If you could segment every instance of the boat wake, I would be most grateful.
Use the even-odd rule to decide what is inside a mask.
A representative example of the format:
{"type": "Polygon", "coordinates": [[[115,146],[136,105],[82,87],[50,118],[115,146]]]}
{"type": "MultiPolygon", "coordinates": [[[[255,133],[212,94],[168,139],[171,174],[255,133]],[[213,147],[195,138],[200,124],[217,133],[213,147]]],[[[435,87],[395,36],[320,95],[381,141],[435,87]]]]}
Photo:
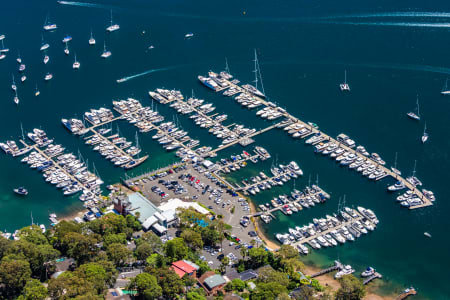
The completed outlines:
{"type": "Polygon", "coordinates": [[[108,6],[100,4],[94,3],[82,2],[64,1],[58,1],[59,4],[66,5],[76,6],[93,8],[110,9],[113,7],[109,6],[108,6]]]}
{"type": "Polygon", "coordinates": [[[354,14],[343,15],[329,16],[319,17],[319,19],[341,19],[362,18],[391,18],[402,17],[425,18],[450,18],[450,13],[444,12],[383,12],[381,13],[376,13],[354,14]]]}
{"type": "Polygon", "coordinates": [[[261,64],[268,65],[278,65],[283,64],[296,65],[306,65],[310,64],[317,65],[337,65],[368,68],[381,69],[403,70],[408,71],[416,71],[427,72],[450,75],[450,68],[435,66],[424,65],[406,64],[382,63],[377,63],[363,62],[359,63],[343,62],[319,61],[311,61],[305,62],[299,61],[283,60],[278,61],[268,61],[261,64]]]}
{"type": "Polygon", "coordinates": [[[160,68],[148,70],[144,72],[122,78],[117,80],[118,83],[120,83],[128,81],[145,75],[152,73],[158,72],[172,70],[183,66],[185,65],[179,65],[177,66],[173,66],[164,68],[160,68]]]}
{"type": "Polygon", "coordinates": [[[364,22],[344,21],[315,21],[312,23],[321,24],[346,25],[367,26],[380,26],[403,27],[420,27],[441,28],[450,28],[450,23],[433,23],[411,22],[364,22]]]}

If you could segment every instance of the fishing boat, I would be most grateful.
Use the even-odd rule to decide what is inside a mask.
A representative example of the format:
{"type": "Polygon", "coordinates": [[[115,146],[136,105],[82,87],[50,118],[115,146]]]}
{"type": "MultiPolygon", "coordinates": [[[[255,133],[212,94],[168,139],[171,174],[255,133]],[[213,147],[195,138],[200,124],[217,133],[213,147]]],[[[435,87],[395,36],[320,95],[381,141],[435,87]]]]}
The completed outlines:
{"type": "Polygon", "coordinates": [[[102,54],[101,53],[101,57],[106,59],[107,58],[111,56],[112,55],[111,51],[107,51],[106,48],[106,43],[104,43],[104,50],[102,54]]]}
{"type": "Polygon", "coordinates": [[[48,17],[47,17],[45,22],[43,28],[45,31],[52,31],[57,29],[57,25],[54,23],[50,23],[48,19],[48,17]]]}
{"type": "Polygon", "coordinates": [[[89,41],[89,45],[95,45],[96,43],[96,41],[93,36],[92,30],[91,29],[91,33],[89,41]]]}
{"type": "Polygon", "coordinates": [[[416,110],[417,114],[414,112],[408,112],[407,115],[409,118],[416,120],[420,120],[419,102],[418,97],[418,95],[417,97],[416,106],[416,110]]]}
{"type": "Polygon", "coordinates": [[[76,56],[76,52],[75,54],[75,59],[73,65],[73,69],[79,69],[80,67],[80,62],[78,62],[76,56]]]}
{"type": "Polygon", "coordinates": [[[448,77],[445,82],[445,84],[442,90],[441,89],[441,94],[444,95],[450,95],[450,90],[448,88],[448,77]]]}
{"type": "Polygon", "coordinates": [[[17,87],[15,83],[14,76],[13,74],[12,76],[12,83],[11,87],[13,91],[16,91],[17,89],[17,87]]]}
{"type": "Polygon", "coordinates": [[[109,25],[106,29],[106,31],[111,32],[115,31],[120,29],[120,26],[117,24],[113,24],[112,11],[111,9],[111,14],[110,27],[109,25]]]}
{"type": "Polygon", "coordinates": [[[350,91],[350,88],[348,82],[347,84],[346,71],[345,69],[344,76],[344,83],[341,83],[340,86],[341,91],[350,91]]]}
{"type": "Polygon", "coordinates": [[[23,195],[24,195],[24,196],[28,194],[28,190],[23,187],[18,187],[20,188],[17,188],[13,190],[16,194],[23,195]]]}
{"type": "Polygon", "coordinates": [[[64,53],[67,55],[71,54],[70,53],[68,46],[68,44],[66,41],[66,47],[65,45],[64,53]]]}
{"type": "Polygon", "coordinates": [[[424,143],[428,140],[429,136],[427,132],[426,131],[426,124],[425,122],[424,130],[423,134],[421,138],[422,143],[424,143]]]}

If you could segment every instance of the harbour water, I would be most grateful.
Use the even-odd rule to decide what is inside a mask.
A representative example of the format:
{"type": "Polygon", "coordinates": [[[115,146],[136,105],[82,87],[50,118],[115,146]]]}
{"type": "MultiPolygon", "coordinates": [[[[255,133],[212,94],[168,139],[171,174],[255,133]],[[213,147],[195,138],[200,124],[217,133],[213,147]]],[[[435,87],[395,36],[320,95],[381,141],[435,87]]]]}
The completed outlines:
{"type": "MultiPolygon", "coordinates": [[[[371,152],[377,152],[391,165],[398,151],[398,168],[408,175],[417,159],[417,175],[428,189],[434,191],[437,199],[434,206],[412,211],[402,209],[385,187],[393,181],[386,179],[374,183],[322,156],[314,154],[312,147],[290,137],[284,131],[275,129],[256,137],[256,144],[265,147],[279,163],[298,162],[305,175],[295,181],[253,197],[257,204],[268,202],[275,196],[290,191],[294,184],[299,189],[319,177],[319,183],[332,197],[326,203],[288,217],[280,213],[264,230],[269,237],[290,227],[309,223],[314,217],[321,217],[336,211],[339,199],[345,195],[347,206],[362,206],[373,209],[381,222],[375,231],[343,246],[313,252],[304,259],[322,267],[337,259],[350,264],[359,271],[370,265],[385,276],[374,283],[383,294],[397,293],[412,284],[418,291],[417,299],[447,299],[450,292],[446,271],[450,266],[447,256],[450,244],[446,230],[449,226],[447,194],[447,173],[450,168],[450,147],[448,115],[450,111],[450,99],[439,94],[450,71],[450,64],[445,42],[449,36],[448,28],[450,5],[443,1],[428,4],[417,1],[397,1],[376,9],[358,1],[350,1],[343,6],[333,1],[292,1],[227,2],[226,8],[205,2],[165,1],[157,4],[142,0],[124,1],[69,2],[17,0],[3,4],[0,33],[6,35],[5,46],[11,50],[0,64],[0,96],[2,103],[0,114],[0,140],[20,137],[22,123],[25,132],[39,126],[76,155],[79,151],[92,168],[93,163],[106,184],[117,182],[126,173],[104,159],[61,125],[60,118],[79,117],[90,108],[111,107],[112,100],[133,97],[150,106],[148,91],[160,87],[175,88],[190,96],[192,88],[196,96],[214,103],[218,111],[229,114],[227,124],[239,123],[260,129],[270,125],[231,99],[209,91],[198,82],[197,75],[223,70],[226,56],[232,73],[243,82],[253,81],[253,49],[257,48],[267,96],[301,119],[317,123],[323,131],[332,136],[344,132],[371,152]],[[59,27],[56,31],[43,33],[44,40],[51,45],[48,51],[50,62],[44,66],[41,53],[42,29],[46,16],[59,27]],[[407,118],[406,113],[414,109],[417,94],[419,95],[422,121],[416,122],[407,118]],[[25,83],[19,82],[17,58],[18,52],[27,66],[25,83]],[[111,8],[116,22],[122,26],[119,31],[106,34],[111,8]],[[15,74],[20,104],[16,107],[10,87],[11,74],[15,74]],[[64,54],[61,39],[67,34],[72,36],[69,57],[64,54]],[[338,85],[343,79],[345,68],[351,93],[341,93],[338,85]],[[425,120],[430,137],[424,146],[420,141],[425,120]],[[104,41],[113,55],[107,59],[100,59],[104,41]],[[78,71],[72,69],[74,51],[82,66],[78,71]],[[95,47],[88,44],[91,28],[97,41],[95,47]],[[43,77],[49,71],[55,76],[50,82],[44,82],[43,77]],[[190,40],[183,37],[188,31],[196,34],[190,40]],[[118,85],[115,80],[125,77],[130,79],[118,85]],[[42,94],[34,97],[36,83],[42,94]],[[423,232],[431,232],[432,238],[424,237],[423,232]]],[[[10,231],[29,224],[31,212],[35,222],[48,224],[48,213],[69,214],[82,206],[76,197],[64,197],[60,191],[45,183],[41,176],[17,159],[0,155],[0,229],[10,231]],[[27,197],[16,196],[11,190],[22,184],[30,191],[27,197]]],[[[128,174],[138,174],[176,161],[176,156],[166,152],[147,134],[139,134],[140,145],[151,158],[128,174]]],[[[179,116],[175,120],[203,145],[218,146],[218,140],[196,126],[187,117],[179,116]]],[[[247,167],[231,176],[237,181],[269,170],[272,160],[247,167]]],[[[136,128],[124,122],[118,122],[122,135],[133,141],[136,128]]],[[[158,105],[158,111],[171,121],[176,113],[167,106],[158,105]]],[[[219,157],[242,152],[242,147],[238,145],[220,152],[219,157]]]]}

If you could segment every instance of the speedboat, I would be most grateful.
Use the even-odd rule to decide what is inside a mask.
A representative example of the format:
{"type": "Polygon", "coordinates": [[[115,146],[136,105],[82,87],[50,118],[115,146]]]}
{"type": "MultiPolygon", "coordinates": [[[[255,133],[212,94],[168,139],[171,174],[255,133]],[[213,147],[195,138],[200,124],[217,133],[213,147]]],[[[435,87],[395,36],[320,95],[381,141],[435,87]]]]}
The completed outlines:
{"type": "Polygon", "coordinates": [[[192,33],[187,33],[186,35],[185,33],[185,38],[190,38],[194,36],[194,34],[192,33]]]}
{"type": "Polygon", "coordinates": [[[48,81],[52,79],[53,77],[54,76],[50,73],[47,73],[44,78],[46,82],[47,81],[48,81]]]}
{"type": "Polygon", "coordinates": [[[368,267],[366,270],[361,273],[361,277],[368,277],[374,274],[375,273],[375,269],[371,267],[368,267]]]}
{"type": "Polygon", "coordinates": [[[17,194],[26,196],[28,194],[28,190],[23,187],[21,187],[14,189],[14,192],[17,194]]]}
{"type": "Polygon", "coordinates": [[[62,41],[63,43],[67,43],[72,40],[72,37],[68,35],[64,37],[62,41]]]}

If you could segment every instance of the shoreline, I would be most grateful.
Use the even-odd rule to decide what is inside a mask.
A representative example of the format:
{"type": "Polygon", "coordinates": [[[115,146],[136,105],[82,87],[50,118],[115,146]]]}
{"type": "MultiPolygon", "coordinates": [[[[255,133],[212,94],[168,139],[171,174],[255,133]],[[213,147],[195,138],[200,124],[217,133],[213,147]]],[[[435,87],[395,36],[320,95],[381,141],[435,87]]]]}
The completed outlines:
{"type": "MultiPolygon", "coordinates": [[[[273,241],[266,235],[262,229],[262,221],[259,219],[254,219],[253,223],[254,223],[256,233],[258,234],[258,237],[262,240],[269,250],[276,251],[281,247],[273,241]]],[[[333,293],[341,287],[339,281],[334,278],[333,273],[329,273],[316,277],[320,284],[326,288],[329,288],[333,293]]],[[[372,289],[366,286],[366,295],[362,300],[391,300],[395,299],[396,295],[382,295],[378,294],[372,289]]],[[[306,263],[302,261],[305,266],[305,274],[310,275],[316,273],[322,269],[318,267],[311,263],[306,263]]],[[[251,214],[256,213],[256,208],[252,200],[247,198],[250,208],[251,214]]]]}

